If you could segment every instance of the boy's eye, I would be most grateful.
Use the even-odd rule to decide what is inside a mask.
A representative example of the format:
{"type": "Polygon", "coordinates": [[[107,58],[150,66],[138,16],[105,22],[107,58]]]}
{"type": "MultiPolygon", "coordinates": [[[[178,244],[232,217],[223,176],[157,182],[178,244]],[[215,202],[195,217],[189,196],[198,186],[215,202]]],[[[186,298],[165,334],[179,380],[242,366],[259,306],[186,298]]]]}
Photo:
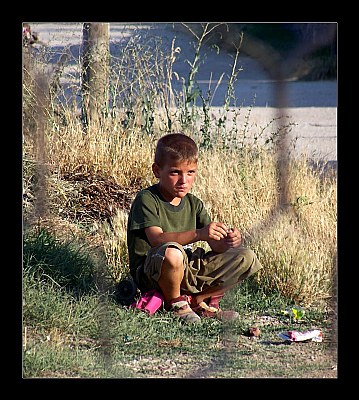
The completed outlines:
{"type": "MultiPolygon", "coordinates": [[[[172,175],[178,175],[182,173],[180,170],[171,170],[170,173],[172,175]]],[[[192,175],[196,173],[196,170],[190,170],[186,173],[189,175],[192,175]]]]}

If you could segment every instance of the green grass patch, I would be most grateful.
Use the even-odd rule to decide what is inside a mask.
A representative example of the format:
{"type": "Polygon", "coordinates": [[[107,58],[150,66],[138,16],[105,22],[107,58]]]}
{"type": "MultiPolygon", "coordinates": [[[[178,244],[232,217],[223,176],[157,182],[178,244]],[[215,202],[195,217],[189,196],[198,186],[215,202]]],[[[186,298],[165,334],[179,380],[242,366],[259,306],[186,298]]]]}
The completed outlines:
{"type": "MultiPolygon", "coordinates": [[[[327,312],[307,308],[300,323],[281,311],[293,305],[278,293],[267,294],[258,287],[254,279],[249,279],[226,295],[221,305],[224,309],[233,308],[241,314],[239,320],[225,323],[212,319],[203,319],[199,325],[186,325],[164,310],[150,316],[138,310],[122,306],[116,303],[111,291],[69,292],[66,285],[60,286],[47,276],[50,271],[43,269],[43,258],[37,262],[27,253],[23,279],[23,328],[24,332],[23,353],[24,377],[109,378],[125,378],[172,377],[203,378],[278,377],[329,376],[334,373],[335,355],[330,345],[331,329],[327,312]],[[305,330],[315,328],[322,329],[326,340],[321,343],[296,343],[289,345],[280,340],[277,333],[288,329],[305,330]],[[250,339],[247,329],[252,326],[260,327],[261,333],[259,339],[250,339]]],[[[78,252],[78,258],[72,259],[74,272],[84,259],[78,252]]],[[[44,232],[38,234],[43,239],[44,232]]],[[[28,240],[33,243],[34,237],[28,240]]]]}

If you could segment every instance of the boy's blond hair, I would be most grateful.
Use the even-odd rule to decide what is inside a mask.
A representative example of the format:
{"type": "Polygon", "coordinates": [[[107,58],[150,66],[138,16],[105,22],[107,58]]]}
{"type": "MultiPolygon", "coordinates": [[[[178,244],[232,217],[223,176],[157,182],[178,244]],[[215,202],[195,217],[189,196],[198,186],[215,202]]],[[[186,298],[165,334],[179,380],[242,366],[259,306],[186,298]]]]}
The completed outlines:
{"type": "Polygon", "coordinates": [[[162,167],[170,160],[180,162],[198,163],[198,148],[195,142],[191,138],[186,135],[182,133],[172,133],[166,135],[162,137],[158,140],[155,152],[155,162],[158,166],[162,167]]]}

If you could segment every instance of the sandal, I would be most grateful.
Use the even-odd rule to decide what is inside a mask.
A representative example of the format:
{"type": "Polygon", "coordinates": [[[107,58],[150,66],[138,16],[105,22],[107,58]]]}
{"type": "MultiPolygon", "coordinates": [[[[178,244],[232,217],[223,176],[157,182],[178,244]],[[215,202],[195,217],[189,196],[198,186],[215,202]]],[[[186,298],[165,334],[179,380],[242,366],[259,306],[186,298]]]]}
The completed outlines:
{"type": "Polygon", "coordinates": [[[186,322],[187,323],[196,323],[201,321],[201,319],[199,315],[194,312],[190,306],[190,297],[185,295],[183,295],[173,299],[170,303],[169,310],[173,312],[174,315],[180,318],[186,322]]]}
{"type": "Polygon", "coordinates": [[[235,311],[229,310],[223,311],[219,306],[219,302],[223,295],[218,296],[214,296],[209,298],[209,302],[208,304],[204,301],[200,303],[195,307],[192,307],[193,311],[197,313],[200,317],[204,317],[215,318],[219,320],[225,321],[229,321],[233,320],[238,319],[239,313],[235,311]]]}

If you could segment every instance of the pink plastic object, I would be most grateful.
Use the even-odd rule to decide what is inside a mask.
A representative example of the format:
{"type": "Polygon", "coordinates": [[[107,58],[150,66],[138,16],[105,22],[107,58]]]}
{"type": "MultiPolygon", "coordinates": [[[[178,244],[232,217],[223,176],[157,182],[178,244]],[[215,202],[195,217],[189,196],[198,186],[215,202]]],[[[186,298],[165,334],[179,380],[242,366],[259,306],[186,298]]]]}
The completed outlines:
{"type": "Polygon", "coordinates": [[[141,295],[140,299],[136,302],[135,302],[130,306],[141,310],[142,310],[146,312],[150,315],[154,314],[158,309],[162,306],[164,298],[162,294],[156,290],[154,289],[153,289],[141,295]]]}
{"type": "Polygon", "coordinates": [[[302,333],[297,331],[292,330],[285,332],[280,333],[279,335],[282,339],[297,342],[305,341],[307,340],[311,340],[317,342],[322,342],[323,338],[322,331],[317,329],[313,329],[315,330],[310,330],[302,333]]]}
{"type": "Polygon", "coordinates": [[[322,332],[319,330],[314,329],[316,330],[307,331],[302,333],[303,332],[293,331],[288,331],[288,335],[291,341],[301,341],[310,340],[310,339],[314,341],[322,341],[322,332]]]}

